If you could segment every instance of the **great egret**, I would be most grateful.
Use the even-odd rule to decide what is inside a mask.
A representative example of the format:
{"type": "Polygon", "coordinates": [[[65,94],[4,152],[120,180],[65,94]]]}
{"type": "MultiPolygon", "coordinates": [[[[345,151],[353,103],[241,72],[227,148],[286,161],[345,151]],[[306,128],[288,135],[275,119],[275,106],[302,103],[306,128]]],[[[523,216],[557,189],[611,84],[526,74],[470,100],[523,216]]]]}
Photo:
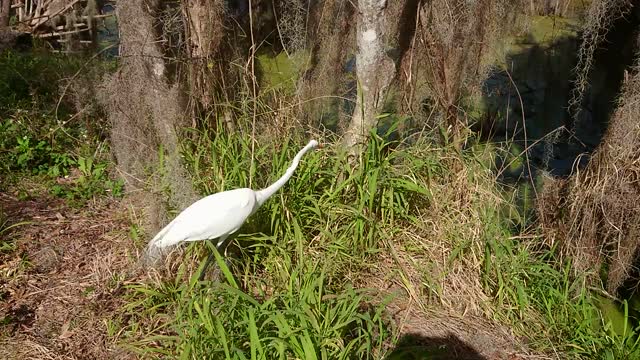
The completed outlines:
{"type": "Polygon", "coordinates": [[[149,250],[161,249],[176,245],[183,242],[218,239],[217,248],[220,249],[227,237],[239,230],[248,217],[254,213],[263,203],[280,189],[292,176],[304,154],[320,145],[316,140],[311,140],[303,149],[298,152],[283,176],[267,188],[258,191],[248,188],[235,189],[210,195],[194,203],[183,211],[154,237],[149,244],[149,250]]]}

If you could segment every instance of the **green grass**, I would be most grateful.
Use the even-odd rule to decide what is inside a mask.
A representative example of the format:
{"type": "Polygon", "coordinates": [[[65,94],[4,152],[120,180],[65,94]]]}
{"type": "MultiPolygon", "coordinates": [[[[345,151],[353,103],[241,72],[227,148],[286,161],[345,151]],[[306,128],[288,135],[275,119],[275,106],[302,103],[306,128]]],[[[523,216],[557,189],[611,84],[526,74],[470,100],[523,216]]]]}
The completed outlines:
{"type": "MultiPolygon", "coordinates": [[[[242,253],[241,260],[233,265],[222,283],[194,283],[182,272],[172,284],[139,286],[132,290],[132,296],[142,302],[129,309],[132,314],[146,314],[129,325],[129,334],[147,333],[133,343],[140,352],[187,354],[194,358],[302,358],[306,359],[379,358],[384,343],[390,339],[392,324],[383,321],[383,300],[362,289],[356,289],[348,278],[367,267],[385,247],[379,239],[397,223],[413,221],[412,209],[429,203],[429,190],[410,180],[414,171],[437,172],[438,168],[423,170],[436,164],[416,159],[407,163],[406,152],[393,150],[394,145],[376,137],[361,167],[349,167],[344,154],[327,149],[308,154],[288,184],[252,217],[238,238],[242,253]],[[153,312],[160,307],[175,320],[142,330],[136,327],[159,314],[153,312]],[[159,334],[172,334],[170,342],[160,346],[149,345],[159,334]],[[403,169],[402,174],[394,172],[394,168],[403,169]]],[[[196,149],[191,155],[185,154],[198,188],[205,193],[252,185],[255,189],[266,186],[282,174],[304,141],[293,139],[256,147],[254,153],[256,167],[251,166],[251,145],[248,140],[233,134],[218,133],[215,137],[204,133],[186,149],[196,149]]],[[[194,244],[189,251],[201,251],[201,244],[194,244]]]]}
{"type": "MultiPolygon", "coordinates": [[[[509,327],[535,351],[572,358],[638,359],[638,325],[631,322],[628,306],[602,300],[601,289],[586,288],[581,274],[572,273],[570,259],[560,259],[530,227],[530,205],[518,206],[520,194],[510,197],[496,183],[492,169],[496,148],[473,144],[463,151],[437,145],[431,134],[422,134],[412,145],[388,140],[395,123],[383,135],[374,133],[358,165],[351,164],[337,141],[326,140],[325,149],[305,155],[291,181],[246,222],[230,251],[233,256],[225,262],[217,255],[220,281],[198,281],[199,271],[209,250],[202,242],[188,245],[185,259],[202,259],[198,262],[182,261],[174,278],[127,286],[123,315],[105,322],[108,334],[122,346],[148,358],[225,359],[381,359],[390,353],[400,335],[387,310],[387,303],[402,300],[374,287],[375,283],[395,281],[405,288],[420,309],[445,314],[461,315],[460,302],[464,302],[487,319],[509,327]]],[[[63,58],[5,53],[0,56],[0,80],[17,82],[16,91],[0,86],[0,171],[13,174],[3,185],[19,186],[24,177],[41,180],[54,194],[81,203],[96,195],[119,192],[122,186],[109,178],[108,147],[97,142],[80,123],[57,122],[72,112],[66,104],[56,111],[60,79],[77,71],[79,64],[63,58]],[[70,185],[55,182],[75,171],[77,177],[70,185]]],[[[286,169],[295,153],[309,140],[298,134],[282,138],[262,134],[253,144],[247,128],[229,134],[219,125],[217,134],[193,129],[182,151],[195,186],[202,195],[240,187],[262,188],[276,180],[286,169]]],[[[0,216],[0,251],[14,251],[8,236],[18,225],[0,216]]],[[[135,242],[144,242],[144,230],[135,225],[129,230],[135,242]]],[[[247,101],[236,109],[252,108],[247,101]]]]}
{"type": "Polygon", "coordinates": [[[521,243],[510,241],[499,243],[488,243],[485,258],[485,269],[486,289],[493,297],[496,309],[495,316],[504,323],[510,324],[519,333],[528,337],[533,348],[557,351],[573,358],[626,359],[640,358],[640,352],[638,346],[638,329],[633,326],[627,310],[620,311],[614,303],[605,300],[585,287],[584,273],[576,277],[572,271],[570,261],[560,262],[556,257],[553,250],[543,249],[535,250],[536,246],[532,242],[521,243]]]}
{"type": "Polygon", "coordinates": [[[24,222],[11,223],[9,219],[2,208],[0,206],[0,255],[4,252],[10,252],[14,251],[16,247],[11,237],[11,232],[22,226],[29,224],[29,222],[22,221],[24,222]]]}
{"type": "MultiPolygon", "coordinates": [[[[177,354],[179,358],[234,359],[331,359],[372,358],[373,354],[380,353],[383,341],[390,332],[382,317],[382,307],[370,308],[365,307],[369,296],[364,292],[348,288],[339,294],[332,293],[327,287],[325,273],[318,264],[304,264],[310,268],[293,268],[286,291],[266,297],[264,293],[250,294],[243,290],[218,254],[217,259],[224,276],[223,281],[215,283],[201,283],[196,280],[197,275],[190,280],[180,273],[173,286],[154,289],[137,285],[132,289],[139,302],[133,301],[128,307],[133,311],[157,314],[157,309],[167,310],[163,306],[175,309],[169,329],[170,335],[151,335],[135,345],[134,349],[146,354],[177,354]],[[146,303],[151,299],[155,299],[153,307],[146,303]]],[[[166,333],[166,328],[160,327],[153,332],[166,333]]]]}
{"type": "MultiPolygon", "coordinates": [[[[329,143],[326,149],[306,155],[291,181],[247,222],[237,239],[236,257],[227,264],[217,259],[223,275],[220,282],[197,282],[198,270],[183,262],[175,279],[159,283],[134,285],[128,292],[127,321],[117,320],[111,326],[122,329],[120,344],[150,357],[163,356],[221,359],[302,359],[383,358],[399,335],[385,310],[388,294],[356,287],[376,275],[371,272],[383,258],[408,256],[416,260],[414,270],[423,273],[423,283],[412,282],[404,269],[386,269],[383,278],[394,274],[403,279],[406,289],[417,295],[425,308],[434,311],[452,311],[441,306],[443,291],[458,269],[469,268],[470,273],[477,272],[482,285],[480,289],[491,301],[481,305],[487,317],[512,328],[515,333],[528,339],[529,347],[538,351],[578,358],[620,359],[637,357],[637,331],[630,325],[616,326],[620,320],[606,315],[594,294],[571,271],[570,262],[560,260],[538,237],[519,239],[512,232],[523,215],[500,194],[485,160],[491,150],[485,146],[473,147],[459,155],[453,149],[439,148],[425,138],[410,146],[385,140],[374,134],[360,166],[350,166],[340,148],[329,143]],[[449,247],[446,264],[429,258],[430,246],[449,247]],[[438,232],[428,234],[421,230],[431,221],[440,223],[438,232]],[[417,239],[397,243],[397,238],[410,231],[417,239]],[[470,195],[463,210],[453,199],[470,195]],[[462,171],[450,169],[456,161],[463,165],[462,171]],[[395,254],[390,253],[389,243],[395,243],[395,254]]],[[[197,187],[203,194],[244,186],[264,187],[279,177],[306,140],[299,137],[257,143],[252,156],[250,140],[237,134],[200,132],[185,148],[185,156],[197,187]]],[[[201,243],[189,245],[186,258],[207,254],[201,243]]],[[[629,316],[622,313],[622,321],[629,322],[629,316]]]]}

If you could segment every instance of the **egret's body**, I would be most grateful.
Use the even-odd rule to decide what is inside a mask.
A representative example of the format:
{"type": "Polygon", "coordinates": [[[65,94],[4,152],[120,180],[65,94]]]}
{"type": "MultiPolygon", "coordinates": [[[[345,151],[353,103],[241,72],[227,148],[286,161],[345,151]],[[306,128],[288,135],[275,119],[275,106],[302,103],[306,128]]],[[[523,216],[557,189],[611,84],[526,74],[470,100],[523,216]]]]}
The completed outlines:
{"type": "Polygon", "coordinates": [[[208,239],[217,239],[236,232],[250,215],[258,208],[255,193],[252,189],[243,188],[217,193],[206,197],[194,203],[182,212],[160,232],[156,236],[152,242],[159,247],[166,247],[176,245],[181,242],[194,241],[208,239]]]}
{"type": "Polygon", "coordinates": [[[311,140],[294,158],[291,165],[280,179],[267,188],[257,191],[248,188],[244,188],[226,191],[210,195],[194,203],[182,212],[151,240],[150,245],[160,249],[176,245],[183,242],[218,239],[217,248],[222,245],[228,236],[238,231],[248,217],[252,214],[270,197],[286,183],[293,174],[300,160],[305,153],[319,145],[315,140],[311,140]]]}

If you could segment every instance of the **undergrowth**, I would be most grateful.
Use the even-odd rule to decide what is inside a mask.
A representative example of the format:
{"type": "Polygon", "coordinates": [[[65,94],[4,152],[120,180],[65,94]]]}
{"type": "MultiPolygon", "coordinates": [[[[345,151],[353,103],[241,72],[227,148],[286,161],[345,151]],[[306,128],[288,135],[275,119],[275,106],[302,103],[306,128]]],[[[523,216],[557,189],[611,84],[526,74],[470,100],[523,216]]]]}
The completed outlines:
{"type": "Polygon", "coordinates": [[[530,341],[530,347],[566,357],[592,359],[634,359],[640,357],[638,332],[640,328],[633,326],[626,303],[622,304],[622,313],[615,303],[608,299],[600,298],[598,294],[585,286],[586,273],[575,279],[570,261],[561,262],[556,256],[556,250],[543,248],[532,242],[504,241],[506,242],[487,244],[486,268],[487,289],[492,295],[493,306],[496,310],[494,316],[502,322],[508,324],[530,341]]]}
{"type": "MultiPolygon", "coordinates": [[[[120,345],[148,358],[168,357],[186,359],[384,359],[397,344],[401,331],[389,312],[390,304],[413,302],[423,317],[435,313],[452,319],[470,313],[511,329],[527,349],[550,357],[616,359],[640,359],[638,328],[631,320],[626,302],[620,305],[603,297],[603,289],[587,287],[586,274],[574,275],[570,258],[560,261],[555,248],[530,229],[529,213],[520,211],[498,185],[491,167],[496,148],[472,145],[463,150],[436,144],[433,134],[421,134],[413,144],[387,140],[395,130],[393,126],[384,134],[374,133],[357,167],[349,161],[335,138],[327,140],[325,149],[305,156],[291,181],[253,215],[232,244],[226,261],[216,252],[217,280],[198,280],[211,244],[194,243],[187,246],[185,258],[201,262],[183,261],[173,277],[128,285],[123,296],[127,302],[122,315],[106,321],[107,331],[120,345]],[[388,291],[389,285],[401,288],[405,293],[388,291]]],[[[0,54],[0,188],[22,188],[25,178],[43,184],[51,194],[82,204],[97,195],[122,193],[122,184],[109,175],[110,162],[105,138],[77,119],[78,110],[61,98],[61,86],[84,66],[78,59],[35,53],[25,54],[7,52],[0,54]]],[[[262,188],[276,180],[306,140],[299,135],[283,138],[268,137],[249,138],[250,128],[227,133],[221,124],[217,133],[195,130],[185,140],[183,155],[197,189],[204,195],[240,187],[262,188]]],[[[16,250],[10,235],[23,224],[10,222],[0,208],[0,253],[16,250]]],[[[139,237],[137,228],[132,228],[132,237],[139,237]]]]}
{"type": "MultiPolygon", "coordinates": [[[[628,314],[621,315],[626,326],[617,328],[601,308],[598,298],[579,278],[571,277],[569,264],[558,261],[556,252],[535,235],[513,233],[521,217],[497,187],[487,160],[487,147],[470,147],[462,152],[435,146],[427,134],[415,144],[409,145],[374,134],[359,166],[350,166],[341,150],[329,143],[325,149],[307,155],[288,184],[247,221],[233,245],[226,263],[218,256],[221,281],[198,281],[199,271],[188,260],[182,263],[175,279],[130,286],[125,314],[108,325],[122,345],[148,357],[175,356],[182,358],[241,359],[298,358],[302,359],[383,358],[393,347],[400,333],[386,310],[389,302],[402,301],[402,296],[384,291],[385,284],[397,282],[416,299],[423,310],[456,316],[467,309],[512,329],[533,352],[576,358],[620,359],[637,357],[637,330],[629,322],[628,314]]],[[[197,132],[183,152],[197,188],[205,194],[241,187],[261,188],[277,179],[306,140],[298,137],[275,141],[263,140],[252,149],[251,140],[238,134],[197,132]]],[[[208,250],[199,243],[188,245],[186,258],[202,258],[208,250]]]]}
{"type": "Polygon", "coordinates": [[[5,252],[9,252],[14,251],[16,247],[11,236],[13,231],[22,226],[28,224],[28,222],[22,222],[12,223],[5,213],[1,207],[0,210],[0,255],[5,252]]]}
{"type": "MultiPolygon", "coordinates": [[[[47,52],[17,53],[6,51],[0,54],[0,171],[4,175],[0,180],[0,189],[18,188],[21,196],[27,196],[30,190],[24,180],[31,177],[33,183],[41,184],[53,195],[63,197],[80,204],[96,195],[121,195],[122,183],[109,177],[107,171],[110,160],[109,150],[100,135],[90,133],[87,124],[80,121],[78,113],[63,95],[68,95],[68,82],[83,67],[82,58],[53,55],[47,52]]],[[[87,114],[92,116],[95,123],[100,122],[96,114],[87,114]]]]}
{"type": "MultiPolygon", "coordinates": [[[[588,288],[583,277],[573,275],[570,260],[559,261],[555,249],[528,228],[530,214],[519,210],[498,185],[492,170],[495,148],[471,145],[461,152],[451,147],[436,145],[431,134],[422,134],[414,144],[386,140],[396,129],[393,125],[385,134],[374,133],[357,167],[350,163],[337,141],[327,140],[325,149],[306,155],[291,181],[249,219],[232,245],[226,262],[216,253],[219,277],[216,281],[198,281],[202,265],[184,260],[173,278],[127,286],[123,316],[107,321],[107,332],[123,346],[148,358],[164,357],[222,359],[381,359],[392,351],[401,334],[389,311],[390,304],[406,303],[409,297],[426,317],[431,312],[453,317],[470,312],[512,329],[530,350],[554,357],[617,359],[638,359],[638,329],[629,316],[628,306],[607,300],[602,289],[588,288]],[[397,285],[409,296],[386,290],[390,284],[397,285]]],[[[60,100],[62,85],[84,65],[76,59],[47,55],[4,52],[0,59],[0,189],[24,187],[25,179],[40,183],[51,193],[80,205],[97,195],[122,193],[122,183],[111,178],[109,151],[105,140],[77,118],[71,104],[60,100]]],[[[265,136],[254,140],[240,134],[250,131],[227,133],[218,125],[219,132],[195,131],[185,138],[183,155],[196,187],[203,195],[240,187],[263,188],[277,179],[306,140],[298,135],[281,139],[265,136]]],[[[0,211],[0,253],[15,250],[10,235],[23,224],[10,222],[0,211]]],[[[202,259],[213,247],[197,243],[187,246],[186,259],[202,259]]]]}

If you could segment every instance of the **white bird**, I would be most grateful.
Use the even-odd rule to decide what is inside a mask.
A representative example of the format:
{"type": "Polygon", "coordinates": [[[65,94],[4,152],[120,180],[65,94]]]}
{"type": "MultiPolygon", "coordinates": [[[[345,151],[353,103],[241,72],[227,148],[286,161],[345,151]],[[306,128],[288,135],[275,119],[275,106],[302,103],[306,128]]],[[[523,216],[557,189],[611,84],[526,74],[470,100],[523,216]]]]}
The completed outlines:
{"type": "Polygon", "coordinates": [[[259,207],[282,187],[292,176],[304,154],[320,145],[316,140],[311,140],[303,149],[296,154],[290,166],[282,177],[265,189],[255,191],[249,188],[234,189],[210,195],[194,203],[183,211],[154,237],[149,244],[149,248],[166,248],[183,242],[218,239],[217,248],[221,247],[228,236],[238,231],[249,216],[256,212],[259,207]]]}

